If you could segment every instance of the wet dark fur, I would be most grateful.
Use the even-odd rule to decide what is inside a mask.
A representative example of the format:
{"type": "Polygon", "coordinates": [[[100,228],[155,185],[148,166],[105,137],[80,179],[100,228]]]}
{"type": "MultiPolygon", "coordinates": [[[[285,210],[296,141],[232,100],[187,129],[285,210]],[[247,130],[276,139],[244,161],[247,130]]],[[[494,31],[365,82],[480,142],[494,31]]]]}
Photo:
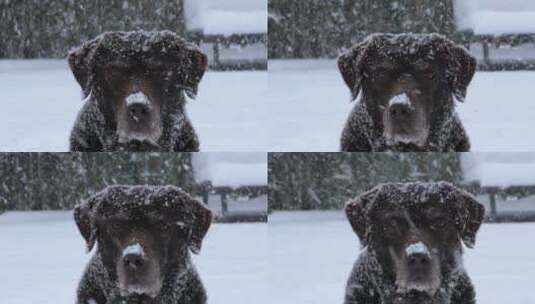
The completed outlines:
{"type": "Polygon", "coordinates": [[[345,304],[475,304],[475,290],[465,270],[461,266],[462,242],[471,249],[475,243],[475,237],[483,218],[484,208],[468,193],[448,183],[432,183],[384,184],[378,186],[347,203],[345,211],[349,222],[364,248],[355,263],[346,285],[345,304]],[[396,268],[391,253],[395,241],[404,239],[406,231],[397,227],[393,230],[389,230],[392,221],[382,222],[382,215],[389,209],[408,212],[420,231],[428,230],[433,221],[429,221],[419,213],[423,205],[441,206],[446,216],[443,220],[449,221],[431,230],[438,253],[436,257],[440,264],[440,287],[432,297],[422,292],[400,292],[396,282],[396,268]]]}
{"type": "MultiPolygon", "coordinates": [[[[70,135],[70,151],[92,152],[125,150],[130,151],[199,151],[199,140],[185,111],[185,93],[192,99],[196,96],[198,85],[207,67],[207,57],[196,47],[169,31],[153,32],[136,31],[134,32],[106,32],[70,52],[68,58],[70,67],[83,92],[84,104],[78,115],[70,135]],[[157,93],[160,97],[160,109],[161,121],[157,123],[161,126],[162,134],[154,143],[132,141],[127,143],[119,143],[117,132],[117,102],[113,95],[119,88],[115,87],[109,88],[103,73],[113,63],[135,68],[156,69],[154,62],[163,63],[164,70],[160,78],[153,78],[153,82],[159,85],[151,90],[161,90],[157,93]]],[[[129,85],[125,82],[122,86],[129,85]]]]}
{"type": "Polygon", "coordinates": [[[75,207],[74,216],[78,227],[87,244],[89,252],[98,243],[97,249],[84,272],[77,291],[77,303],[85,304],[92,299],[96,304],[115,303],[164,304],[204,304],[207,300],[207,295],[197,272],[192,264],[189,251],[199,253],[202,241],[210,225],[212,218],[212,213],[199,202],[180,189],[173,186],[110,186],[75,207]],[[124,261],[117,243],[117,224],[113,223],[119,215],[125,227],[124,233],[131,235],[137,232],[143,224],[154,224],[147,235],[147,256],[151,252],[159,252],[158,259],[153,260],[158,263],[161,282],[161,288],[156,296],[136,293],[125,294],[120,291],[117,263],[124,261]],[[156,223],[148,223],[149,218],[156,219],[156,223]]]}
{"type": "Polygon", "coordinates": [[[394,151],[453,151],[462,152],[470,150],[470,142],[460,120],[455,112],[453,96],[458,101],[464,101],[467,88],[475,72],[476,61],[466,50],[444,37],[436,34],[402,34],[398,35],[388,34],[373,34],[362,42],[354,46],[338,58],[338,66],[345,82],[351,91],[352,101],[360,95],[360,99],[350,114],[342,133],[341,140],[341,150],[349,152],[394,151]],[[433,111],[430,115],[430,121],[429,134],[424,145],[398,144],[390,144],[384,139],[379,101],[374,98],[371,92],[373,77],[369,77],[367,70],[370,62],[376,61],[378,52],[392,59],[398,70],[410,70],[415,61],[422,60],[431,65],[436,71],[435,83],[438,88],[433,98],[433,111]],[[416,45],[415,49],[410,47],[416,45]]]}

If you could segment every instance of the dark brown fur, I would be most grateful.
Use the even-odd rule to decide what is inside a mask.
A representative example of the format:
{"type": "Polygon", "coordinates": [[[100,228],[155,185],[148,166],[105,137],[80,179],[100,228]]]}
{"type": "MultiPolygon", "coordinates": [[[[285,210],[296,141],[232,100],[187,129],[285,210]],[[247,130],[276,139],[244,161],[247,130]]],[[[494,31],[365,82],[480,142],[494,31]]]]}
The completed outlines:
{"type": "Polygon", "coordinates": [[[345,304],[471,304],[475,303],[475,291],[466,272],[462,267],[462,240],[467,247],[474,247],[475,237],[483,219],[484,209],[470,194],[448,183],[432,183],[382,184],[365,193],[348,203],[345,210],[349,221],[364,248],[359,257],[347,282],[345,304]]]}
{"type": "Polygon", "coordinates": [[[207,296],[199,277],[191,261],[189,251],[196,253],[200,251],[202,241],[211,223],[212,213],[200,203],[178,188],[171,186],[110,186],[75,207],[74,216],[79,229],[86,242],[89,252],[98,243],[96,252],[89,263],[79,284],[77,295],[77,303],[94,303],[98,304],[113,303],[166,304],[205,304],[207,296]]]}
{"type": "Polygon", "coordinates": [[[70,52],[68,58],[70,67],[82,90],[85,100],[71,133],[70,150],[90,152],[123,150],[132,151],[199,151],[199,144],[197,136],[185,111],[185,94],[192,98],[196,96],[198,85],[207,67],[207,57],[196,47],[169,31],[155,32],[133,31],[135,32],[107,32],[87,42],[80,47],[70,52]]]}
{"type": "Polygon", "coordinates": [[[469,151],[470,145],[467,135],[454,109],[454,98],[459,101],[464,101],[467,88],[475,72],[476,61],[466,50],[442,36],[435,34],[374,34],[341,55],[338,60],[338,66],[345,82],[351,91],[352,101],[361,94],[361,98],[350,115],[342,134],[341,143],[341,150],[351,152],[390,151],[469,151]]]}

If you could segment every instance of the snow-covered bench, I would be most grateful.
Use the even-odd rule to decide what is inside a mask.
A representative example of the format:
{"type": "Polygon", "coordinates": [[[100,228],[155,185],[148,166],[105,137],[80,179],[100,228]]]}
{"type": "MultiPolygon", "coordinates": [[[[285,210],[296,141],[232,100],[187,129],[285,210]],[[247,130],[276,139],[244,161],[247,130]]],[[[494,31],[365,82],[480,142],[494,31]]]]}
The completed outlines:
{"type": "Polygon", "coordinates": [[[456,13],[458,29],[464,33],[467,39],[467,43],[473,53],[478,59],[481,68],[493,70],[498,69],[535,69],[535,0],[478,0],[472,1],[456,0],[456,13]]]}
{"type": "Polygon", "coordinates": [[[470,191],[474,193],[479,193],[478,199],[485,207],[485,219],[488,221],[494,221],[498,222],[511,221],[519,222],[526,221],[535,221],[535,175],[532,174],[535,169],[535,156],[519,154],[506,156],[497,154],[490,153],[483,155],[465,155],[461,156],[465,182],[470,191]]]}
{"type": "Polygon", "coordinates": [[[186,27],[189,37],[197,41],[201,47],[211,58],[211,67],[215,69],[267,69],[267,0],[184,0],[186,27]]]}
{"type": "Polygon", "coordinates": [[[267,222],[267,161],[265,155],[255,153],[237,156],[223,153],[219,154],[194,155],[192,160],[194,175],[199,185],[198,193],[202,200],[216,215],[217,222],[267,222]]]}

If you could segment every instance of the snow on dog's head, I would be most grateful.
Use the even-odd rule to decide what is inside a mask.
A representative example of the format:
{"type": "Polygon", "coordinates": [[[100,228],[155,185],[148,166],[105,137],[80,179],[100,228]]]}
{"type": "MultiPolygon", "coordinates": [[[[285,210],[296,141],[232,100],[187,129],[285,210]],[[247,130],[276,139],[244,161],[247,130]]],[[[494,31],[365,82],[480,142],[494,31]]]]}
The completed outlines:
{"type": "Polygon", "coordinates": [[[200,80],[207,68],[207,57],[196,47],[170,31],[135,31],[131,32],[106,32],[87,42],[69,53],[69,62],[71,69],[85,96],[91,95],[91,99],[96,105],[97,113],[93,113],[91,120],[102,119],[104,129],[90,130],[101,140],[105,150],[125,150],[146,151],[171,149],[174,143],[169,143],[173,128],[183,127],[179,118],[184,116],[185,95],[195,98],[200,80]],[[163,142],[170,147],[162,147],[163,142]]]}
{"type": "Polygon", "coordinates": [[[107,271],[116,274],[121,295],[142,294],[155,298],[162,287],[163,281],[166,276],[186,271],[184,262],[189,256],[188,251],[198,253],[211,222],[212,213],[198,201],[182,190],[173,186],[132,186],[116,185],[108,187],[92,196],[87,200],[76,206],[74,215],[81,234],[86,240],[89,250],[99,241],[97,254],[103,257],[107,271]]]}
{"type": "MultiPolygon", "coordinates": [[[[373,134],[379,138],[370,139],[378,142],[376,150],[417,151],[425,151],[439,145],[446,145],[439,140],[445,141],[452,131],[450,124],[445,123],[455,114],[453,100],[463,101],[466,95],[466,91],[475,71],[476,60],[461,46],[442,36],[435,34],[373,34],[341,55],[338,60],[338,65],[343,78],[351,93],[352,99],[359,97],[373,123],[373,134]]],[[[450,150],[455,148],[438,147],[442,150],[450,150]]]]}
{"type": "Polygon", "coordinates": [[[462,266],[461,256],[462,250],[461,240],[469,247],[474,246],[475,238],[483,217],[483,208],[471,194],[447,182],[431,183],[388,183],[379,185],[361,195],[347,204],[345,210],[350,223],[361,242],[378,260],[380,265],[391,265],[398,293],[403,294],[419,292],[434,296],[462,266]]]}

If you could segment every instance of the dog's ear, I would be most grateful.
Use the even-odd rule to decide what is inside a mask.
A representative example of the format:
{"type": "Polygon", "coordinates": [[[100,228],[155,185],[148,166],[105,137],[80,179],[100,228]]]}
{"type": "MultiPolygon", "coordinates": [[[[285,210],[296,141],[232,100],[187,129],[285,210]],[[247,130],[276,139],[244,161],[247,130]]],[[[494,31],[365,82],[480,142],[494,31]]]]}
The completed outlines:
{"type": "Polygon", "coordinates": [[[351,226],[353,230],[357,235],[362,246],[365,247],[368,243],[368,239],[369,219],[367,210],[370,204],[376,199],[377,191],[373,189],[367,192],[366,192],[354,199],[346,203],[345,210],[346,216],[349,221],[351,226]]]}
{"type": "Polygon", "coordinates": [[[349,88],[351,92],[351,101],[355,100],[358,96],[362,87],[363,73],[362,69],[363,59],[365,56],[368,44],[368,41],[364,41],[354,46],[344,53],[339,56],[337,62],[339,70],[342,76],[344,81],[349,88]]]}
{"type": "Polygon", "coordinates": [[[97,40],[93,40],[85,43],[81,46],[77,48],[70,51],[68,57],[69,66],[75,78],[80,86],[85,97],[89,95],[90,89],[90,77],[92,73],[91,68],[91,62],[98,44],[97,40]]]}
{"type": "Polygon", "coordinates": [[[457,194],[455,195],[456,217],[456,223],[459,233],[459,235],[465,245],[469,248],[473,248],[475,244],[477,231],[478,231],[482,223],[484,216],[484,207],[478,202],[474,196],[467,192],[459,189],[457,194]]]}
{"type": "Polygon", "coordinates": [[[213,216],[212,212],[199,201],[195,199],[188,196],[184,206],[188,210],[182,210],[183,214],[186,214],[188,218],[184,220],[186,225],[187,233],[187,246],[193,253],[198,254],[200,251],[202,246],[202,242],[211,224],[213,216]]]}
{"type": "Polygon", "coordinates": [[[467,92],[467,88],[473,77],[475,72],[477,61],[464,47],[456,45],[452,42],[448,42],[445,48],[447,60],[446,69],[446,77],[452,91],[452,93],[456,100],[460,102],[464,102],[467,92]]]}
{"type": "Polygon", "coordinates": [[[95,206],[95,202],[96,196],[91,198],[83,201],[75,206],[74,211],[74,218],[78,228],[81,234],[86,242],[87,252],[90,252],[94,246],[96,242],[97,236],[97,228],[94,217],[93,208],[95,206]]]}
{"type": "Polygon", "coordinates": [[[208,65],[208,59],[206,55],[197,47],[191,44],[187,44],[184,48],[185,56],[185,63],[184,61],[185,70],[182,74],[181,84],[187,96],[192,99],[196,98],[198,90],[198,86],[203,76],[207,69],[208,65]]]}

